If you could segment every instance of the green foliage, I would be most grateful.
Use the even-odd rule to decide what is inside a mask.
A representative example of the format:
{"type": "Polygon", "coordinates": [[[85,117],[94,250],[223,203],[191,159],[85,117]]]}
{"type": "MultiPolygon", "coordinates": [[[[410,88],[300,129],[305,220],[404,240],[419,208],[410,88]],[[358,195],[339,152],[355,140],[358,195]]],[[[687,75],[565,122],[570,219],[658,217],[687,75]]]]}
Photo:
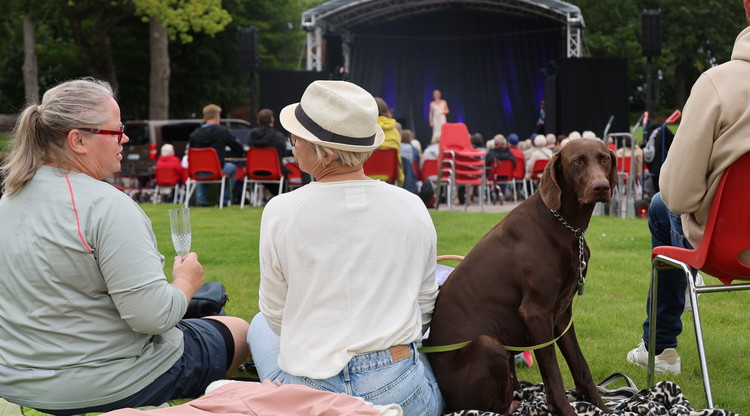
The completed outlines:
{"type": "Polygon", "coordinates": [[[151,18],[158,19],[167,29],[171,40],[178,38],[184,43],[190,43],[193,39],[191,32],[201,32],[212,36],[223,30],[232,19],[231,15],[222,7],[221,0],[132,0],[136,7],[136,15],[142,15],[145,23],[151,18]]]}
{"type": "MultiPolygon", "coordinates": [[[[15,113],[25,105],[21,68],[23,60],[22,14],[27,10],[35,22],[41,92],[61,81],[82,76],[93,76],[105,79],[120,87],[120,101],[124,116],[131,119],[147,117],[149,70],[148,25],[143,23],[152,15],[164,22],[173,40],[170,44],[172,78],[170,82],[170,117],[186,116],[197,111],[207,102],[217,102],[228,110],[249,103],[248,78],[236,73],[237,53],[235,34],[238,27],[256,27],[259,31],[260,69],[303,69],[305,33],[299,28],[301,13],[321,4],[326,0],[69,0],[4,0],[6,5],[0,19],[0,113],[15,113]]],[[[654,58],[656,118],[661,117],[682,106],[695,79],[705,69],[728,60],[735,37],[746,24],[740,0],[572,0],[582,11],[586,24],[584,31],[584,50],[593,57],[623,57],[627,59],[632,112],[643,110],[645,94],[645,58],[640,55],[640,15],[643,8],[661,8],[663,40],[662,56],[654,58]]]]}
{"type": "Polygon", "coordinates": [[[709,67],[728,61],[736,35],[746,26],[742,2],[737,0],[574,0],[570,2],[580,7],[586,23],[584,38],[589,54],[595,57],[622,57],[627,59],[631,104],[634,109],[643,109],[645,105],[646,77],[645,71],[646,61],[641,52],[641,12],[645,9],[660,9],[662,21],[662,56],[653,58],[655,92],[654,97],[654,108],[658,110],[657,114],[665,117],[676,108],[681,108],[687,98],[690,88],[699,75],[709,67]]]}
{"type": "MultiPolygon", "coordinates": [[[[620,372],[630,376],[641,389],[647,386],[645,371],[626,362],[625,355],[639,343],[650,276],[650,235],[645,220],[594,216],[585,237],[592,253],[590,261],[585,294],[574,302],[574,317],[577,336],[594,378],[598,382],[613,373],[620,372]]],[[[258,311],[257,296],[259,277],[258,243],[261,208],[240,208],[233,206],[220,210],[213,208],[191,208],[193,247],[198,254],[208,280],[216,280],[226,284],[230,298],[227,308],[229,314],[251,319],[258,311]]],[[[745,307],[748,293],[701,294],[700,304],[712,383],[716,406],[744,414],[750,413],[750,404],[746,393],[750,370],[744,359],[750,349],[750,331],[746,324],[750,314],[745,307]]],[[[438,254],[466,254],[482,236],[503,218],[503,214],[450,212],[430,211],[438,236],[438,254]]],[[[683,314],[684,330],[679,339],[683,373],[679,376],[657,375],[657,380],[672,380],[680,386],[694,408],[706,407],[691,317],[683,314]]],[[[142,204],[142,207],[151,218],[159,246],[167,258],[165,272],[170,277],[174,254],[171,243],[167,210],[173,205],[142,204]]],[[[518,366],[518,379],[541,383],[538,365],[532,367],[518,366]]],[[[562,357],[558,356],[566,388],[573,388],[572,377],[562,357]]],[[[544,252],[531,253],[542,258],[544,252]]]]}

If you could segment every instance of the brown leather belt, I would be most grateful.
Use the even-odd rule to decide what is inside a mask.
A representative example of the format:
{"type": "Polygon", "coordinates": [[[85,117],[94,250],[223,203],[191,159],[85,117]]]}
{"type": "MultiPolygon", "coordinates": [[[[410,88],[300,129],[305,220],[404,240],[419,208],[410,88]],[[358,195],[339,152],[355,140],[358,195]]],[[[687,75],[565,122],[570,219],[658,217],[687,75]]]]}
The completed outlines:
{"type": "Polygon", "coordinates": [[[391,356],[392,362],[396,362],[410,357],[412,356],[412,352],[408,345],[402,344],[401,345],[397,345],[389,347],[388,350],[391,356]]]}

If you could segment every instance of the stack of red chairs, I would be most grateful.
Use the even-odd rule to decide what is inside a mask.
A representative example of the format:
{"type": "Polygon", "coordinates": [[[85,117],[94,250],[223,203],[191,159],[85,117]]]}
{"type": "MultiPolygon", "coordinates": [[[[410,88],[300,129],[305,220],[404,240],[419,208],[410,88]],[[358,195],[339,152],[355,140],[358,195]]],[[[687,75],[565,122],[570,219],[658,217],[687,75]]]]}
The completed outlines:
{"type": "MultiPolygon", "coordinates": [[[[440,165],[443,171],[443,177],[448,176],[453,186],[463,185],[477,188],[480,204],[483,209],[484,201],[486,172],[485,165],[486,152],[472,148],[469,132],[464,123],[444,123],[442,126],[440,144],[440,165]]],[[[452,199],[449,191],[448,204],[452,209],[452,199]]],[[[471,195],[467,192],[467,204],[471,195]]]]}

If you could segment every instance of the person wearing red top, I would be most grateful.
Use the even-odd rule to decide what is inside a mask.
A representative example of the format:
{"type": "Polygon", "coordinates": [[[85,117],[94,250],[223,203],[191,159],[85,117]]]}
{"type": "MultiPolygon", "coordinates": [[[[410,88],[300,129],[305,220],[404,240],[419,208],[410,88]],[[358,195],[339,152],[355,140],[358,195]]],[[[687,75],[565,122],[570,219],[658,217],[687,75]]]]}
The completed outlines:
{"type": "Polygon", "coordinates": [[[156,164],[156,168],[170,168],[174,170],[178,177],[182,178],[180,183],[185,183],[186,179],[186,173],[185,169],[181,166],[181,160],[175,156],[174,148],[172,144],[166,143],[161,148],[161,155],[158,159],[156,164]]]}

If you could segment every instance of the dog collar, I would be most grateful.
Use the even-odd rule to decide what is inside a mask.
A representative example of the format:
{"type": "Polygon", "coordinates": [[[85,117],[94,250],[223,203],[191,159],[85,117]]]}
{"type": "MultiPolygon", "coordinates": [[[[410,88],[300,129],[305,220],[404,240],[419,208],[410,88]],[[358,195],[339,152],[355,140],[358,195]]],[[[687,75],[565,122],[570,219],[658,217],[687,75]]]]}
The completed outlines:
{"type": "Polygon", "coordinates": [[[578,295],[583,295],[585,280],[584,272],[587,267],[587,263],[584,258],[584,248],[585,242],[584,235],[588,228],[574,228],[564,220],[564,218],[555,210],[550,209],[551,213],[567,228],[572,232],[578,240],[578,253],[579,257],[578,276],[578,295]]]}

